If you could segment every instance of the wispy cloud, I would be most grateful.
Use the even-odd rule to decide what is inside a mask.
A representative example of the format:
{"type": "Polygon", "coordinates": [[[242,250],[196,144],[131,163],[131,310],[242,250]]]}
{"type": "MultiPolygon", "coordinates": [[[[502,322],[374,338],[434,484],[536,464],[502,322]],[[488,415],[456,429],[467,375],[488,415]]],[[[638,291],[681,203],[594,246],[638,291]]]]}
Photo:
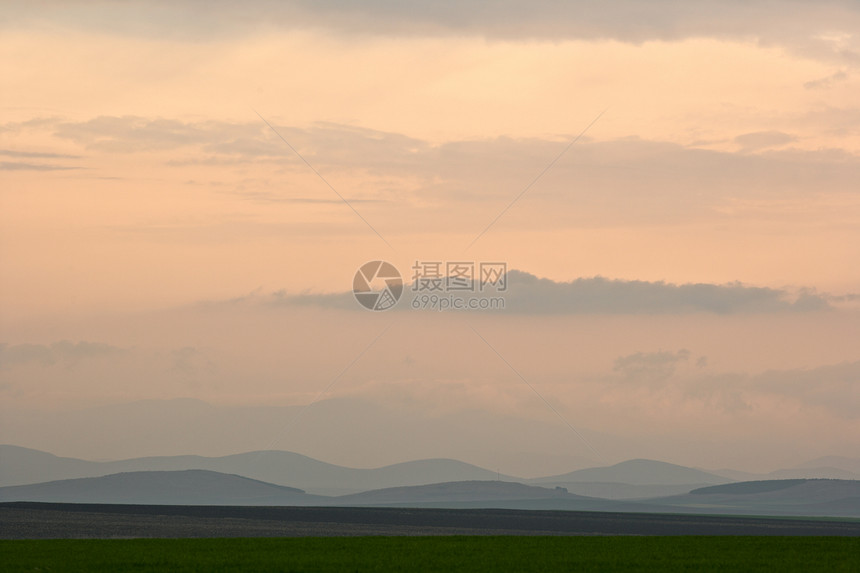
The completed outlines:
{"type": "Polygon", "coordinates": [[[77,167],[42,164],[23,162],[6,162],[0,161],[0,170],[9,171],[46,171],[69,170],[78,169],[77,167]]]}
{"type": "Polygon", "coordinates": [[[815,80],[808,81],[803,84],[805,89],[827,89],[838,83],[842,82],[848,79],[848,75],[843,69],[828,76],[815,80]]]}
{"type": "Polygon", "coordinates": [[[76,159],[81,157],[78,155],[65,154],[48,152],[38,152],[4,149],[0,149],[0,156],[4,156],[20,158],[29,158],[52,159],[58,158],[69,159],[76,159]]]}
{"type": "Polygon", "coordinates": [[[753,386],[774,394],[793,397],[805,404],[826,409],[839,417],[851,419],[860,419],[860,361],[856,361],[805,369],[800,369],[784,371],[778,370],[769,371],[752,378],[749,383],[753,386]]]}
{"type": "Polygon", "coordinates": [[[746,152],[772,148],[782,146],[797,140],[796,136],[786,133],[778,131],[765,131],[761,132],[755,132],[743,134],[735,137],[734,141],[741,146],[742,150],[746,152]]]}
{"type": "Polygon", "coordinates": [[[77,159],[81,156],[68,154],[48,152],[25,151],[8,149],[0,149],[0,157],[7,157],[17,159],[14,161],[0,161],[0,170],[11,171],[45,171],[77,169],[77,167],[42,163],[34,163],[27,160],[38,159],[77,159]],[[23,159],[26,161],[18,161],[18,159],[23,159]]]}
{"type": "Polygon", "coordinates": [[[793,411],[804,410],[799,416],[807,416],[809,410],[820,410],[831,416],[846,420],[860,420],[860,361],[854,361],[802,369],[772,370],[756,375],[737,373],[708,374],[675,381],[688,399],[700,401],[706,405],[725,412],[753,412],[765,404],[782,404],[785,409],[793,411]]]}
{"type": "MultiPolygon", "coordinates": [[[[73,122],[53,121],[46,127],[58,138],[70,141],[89,149],[113,153],[131,153],[187,149],[195,152],[195,157],[172,158],[166,163],[178,166],[193,164],[214,165],[269,159],[287,162],[295,160],[295,155],[260,121],[233,122],[212,120],[199,122],[191,122],[174,119],[133,116],[100,116],[85,121],[73,122]]],[[[396,164],[398,158],[414,157],[417,152],[426,152],[429,145],[425,142],[394,133],[323,122],[304,128],[275,123],[278,131],[317,163],[335,163],[350,166],[361,164],[371,167],[396,164]],[[370,165],[364,164],[364,159],[375,158],[370,165]]]]}
{"type": "MultiPolygon", "coordinates": [[[[576,202],[578,206],[592,205],[596,198],[588,190],[599,184],[603,199],[613,202],[619,194],[632,208],[618,213],[647,211],[667,217],[680,210],[688,214],[691,208],[703,209],[720,203],[720,198],[741,195],[746,198],[778,188],[783,199],[791,193],[856,192],[860,171],[860,157],[832,149],[804,150],[785,147],[798,139],[794,134],[773,130],[737,134],[733,141],[741,147],[738,152],[719,151],[700,147],[631,137],[600,141],[584,138],[539,184],[544,196],[576,202]],[[648,201],[636,201],[640,195],[648,201]]],[[[326,171],[361,173],[373,177],[394,177],[411,181],[410,193],[427,205],[451,200],[461,202],[508,198],[533,178],[535,173],[570,140],[570,134],[553,139],[499,137],[433,143],[402,134],[333,123],[318,123],[305,127],[272,124],[314,165],[326,171]]],[[[195,122],[133,116],[103,116],[80,122],[54,122],[49,128],[55,136],[92,150],[113,153],[167,152],[164,163],[176,166],[198,164],[211,166],[266,162],[302,171],[305,166],[259,121],[236,122],[214,121],[195,122]]],[[[825,130],[851,129],[860,113],[848,109],[823,112],[809,119],[825,130]]],[[[409,200],[402,192],[398,200],[409,200]]]]}
{"type": "Polygon", "coordinates": [[[82,360],[116,355],[125,351],[125,349],[102,343],[84,341],[74,342],[63,340],[48,345],[40,344],[26,344],[10,345],[0,344],[0,367],[18,365],[31,363],[46,366],[57,364],[72,365],[82,360]]]}
{"type": "Polygon", "coordinates": [[[783,408],[804,412],[798,416],[808,416],[812,410],[824,411],[828,415],[847,420],[860,420],[860,361],[851,361],[808,368],[788,369],[775,369],[756,374],[735,371],[713,372],[707,367],[707,360],[700,357],[695,360],[695,368],[683,367],[692,363],[694,356],[688,349],[674,351],[639,352],[618,357],[614,362],[612,374],[597,377],[591,382],[602,385],[612,383],[615,392],[629,392],[644,403],[658,402],[665,405],[670,404],[678,411],[683,411],[685,404],[696,404],[711,413],[755,415],[755,411],[781,404],[783,408]]]}

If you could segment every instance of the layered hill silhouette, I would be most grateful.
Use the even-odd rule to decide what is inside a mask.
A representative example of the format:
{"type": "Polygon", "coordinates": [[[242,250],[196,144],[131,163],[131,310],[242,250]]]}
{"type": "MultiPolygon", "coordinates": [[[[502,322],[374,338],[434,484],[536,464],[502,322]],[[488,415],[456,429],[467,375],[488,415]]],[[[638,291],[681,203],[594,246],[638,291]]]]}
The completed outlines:
{"type": "Polygon", "coordinates": [[[611,466],[590,468],[580,470],[560,475],[529,480],[533,483],[571,483],[594,482],[624,483],[632,485],[674,485],[697,484],[720,484],[733,481],[721,476],[696,469],[659,461],[640,459],[635,459],[622,462],[611,466]]]}
{"type": "Polygon", "coordinates": [[[860,480],[860,458],[851,458],[840,456],[828,456],[809,461],[793,468],[778,469],[767,473],[759,474],[728,469],[712,472],[735,481],[801,479],[831,479],[860,480]]]}
{"type": "MultiPolygon", "coordinates": [[[[200,469],[244,476],[280,485],[299,488],[314,494],[339,495],[389,487],[419,485],[449,481],[488,480],[500,478],[497,473],[463,462],[447,459],[418,460],[372,469],[349,468],[327,463],[297,453],[277,451],[252,452],[220,457],[184,456],[148,457],[106,462],[94,462],[56,456],[36,450],[8,445],[0,445],[0,486],[19,485],[44,481],[84,477],[94,477],[116,473],[142,471],[170,471],[200,469]]],[[[518,478],[501,475],[505,480],[514,481],[518,478]]]]}
{"type": "Polygon", "coordinates": [[[415,505],[428,503],[492,502],[521,501],[555,499],[580,499],[560,489],[551,489],[512,482],[490,481],[469,481],[389,488],[342,496],[322,496],[310,495],[299,489],[268,483],[239,476],[203,470],[182,470],[178,471],[155,471],[127,472],[92,478],[79,478],[16,486],[0,487],[0,502],[21,501],[76,503],[174,505],[266,505],[315,506],[388,505],[396,504],[415,505]]]}
{"type": "Polygon", "coordinates": [[[323,499],[307,494],[299,489],[272,484],[244,477],[203,470],[186,470],[173,472],[153,471],[119,473],[101,477],[61,480],[35,484],[4,487],[0,488],[0,501],[28,501],[85,503],[176,505],[310,505],[319,502],[323,499]]]}
{"type": "Polygon", "coordinates": [[[340,495],[384,488],[456,481],[513,481],[548,487],[565,487],[572,493],[595,497],[618,498],[641,498],[685,493],[699,487],[737,481],[772,479],[860,479],[851,469],[860,466],[860,459],[829,457],[811,461],[801,466],[762,474],[725,470],[710,472],[654,460],[635,459],[604,467],[598,467],[534,479],[526,479],[505,475],[456,460],[446,459],[417,460],[371,469],[350,468],[327,463],[296,453],[280,451],[260,451],[217,457],[191,456],[159,456],[100,462],[58,456],[37,450],[10,445],[0,445],[0,486],[16,485],[81,477],[93,477],[125,472],[200,469],[240,475],[280,485],[301,488],[313,494],[340,495]]]}
{"type": "Polygon", "coordinates": [[[684,495],[675,496],[649,501],[667,506],[698,509],[702,513],[726,513],[770,515],[835,516],[860,518],[860,480],[810,479],[789,479],[740,482],[696,489],[684,495]]]}
{"type": "Polygon", "coordinates": [[[721,484],[734,481],[726,477],[696,469],[654,460],[633,459],[610,466],[589,468],[554,476],[527,480],[531,484],[552,487],[563,487],[574,493],[587,496],[614,499],[635,499],[686,493],[698,487],[721,484]]]}
{"type": "MultiPolygon", "coordinates": [[[[418,405],[399,404],[395,407],[356,397],[333,397],[305,405],[263,406],[221,406],[190,398],[139,401],[52,412],[0,408],[4,443],[23,445],[50,452],[74,452],[73,457],[88,459],[123,459],[150,456],[173,456],[191,453],[214,457],[255,450],[277,438],[283,449],[296,452],[314,452],[315,458],[348,460],[343,466],[380,467],[404,461],[390,452],[412,452],[413,459],[446,458],[474,461],[476,444],[506,443],[506,449],[491,455],[509,467],[530,468],[534,459],[558,468],[558,472],[590,465],[594,457],[584,445],[573,443],[554,421],[542,421],[478,409],[461,409],[442,415],[430,415],[418,405]],[[284,433],[285,423],[301,415],[301,432],[284,433]],[[332,420],[340,420],[348,430],[332,436],[332,420]],[[558,462],[558,451],[565,451],[566,462],[558,462]],[[517,452],[529,452],[527,461],[517,452]]],[[[584,436],[595,446],[617,442],[617,438],[580,428],[584,436]]],[[[477,463],[487,467],[494,462],[477,463]]]]}
{"type": "MultiPolygon", "coordinates": [[[[630,460],[622,463],[529,480],[504,475],[451,459],[420,460],[371,469],[345,468],[290,452],[262,451],[219,457],[185,456],[152,457],[103,462],[65,458],[32,449],[0,445],[0,500],[55,501],[115,503],[238,505],[394,505],[452,507],[494,507],[516,509],[562,509],[604,511],[653,511],[779,515],[820,515],[860,517],[858,481],[807,479],[732,481],[725,475],[653,460],[630,460]]],[[[850,467],[851,458],[826,461],[850,467]]],[[[802,472],[814,472],[818,461],[814,460],[802,472]]]]}
{"type": "MultiPolygon", "coordinates": [[[[351,460],[343,465],[382,467],[401,460],[388,452],[413,452],[416,459],[442,457],[465,460],[496,470],[496,463],[528,473],[535,463],[555,469],[546,473],[559,474],[570,469],[598,465],[597,459],[582,446],[577,448],[555,424],[468,410],[446,416],[427,418],[406,407],[391,408],[357,398],[323,399],[308,407],[286,406],[222,407],[191,398],[148,400],[57,412],[29,411],[0,408],[4,441],[54,452],[74,452],[77,458],[97,459],[139,458],[143,456],[181,456],[188,452],[202,453],[212,457],[253,450],[279,436],[285,450],[315,453],[319,459],[351,460]],[[506,453],[476,454],[474,444],[507,443],[506,453]],[[283,435],[284,422],[302,413],[302,431],[283,435]],[[331,419],[341,420],[352,429],[331,440],[331,419]],[[347,453],[351,451],[362,452],[362,456],[347,453]]],[[[860,479],[860,458],[829,456],[770,473],[751,473],[730,469],[707,472],[733,481],[806,478],[860,479]]],[[[279,471],[249,475],[243,468],[205,467],[201,463],[150,469],[146,466],[100,468],[97,473],[42,475],[13,482],[18,483],[151,469],[212,469],[305,489],[312,493],[352,493],[365,489],[407,485],[391,481],[365,484],[338,491],[339,485],[317,487],[315,483],[281,481],[279,471]]],[[[683,488],[622,482],[557,480],[574,493],[615,497],[646,497],[683,492],[683,488]],[[592,483],[627,483],[606,489],[592,483]]],[[[582,430],[586,439],[601,451],[635,452],[624,438],[582,430]]],[[[442,475],[432,481],[497,479],[493,471],[484,474],[442,475]]],[[[684,481],[675,485],[714,485],[721,482],[684,481]]],[[[0,478],[0,485],[13,484],[0,478]]]]}
{"type": "Polygon", "coordinates": [[[559,488],[547,488],[512,482],[490,481],[468,481],[388,488],[341,496],[318,496],[307,494],[301,490],[206,470],[183,470],[179,471],[129,472],[91,478],[80,478],[0,488],[0,502],[26,501],[64,503],[176,505],[313,506],[387,506],[453,508],[546,509],[561,509],[599,511],[660,511],[661,507],[573,495],[559,488]]]}
{"type": "Polygon", "coordinates": [[[439,483],[421,486],[387,488],[338,497],[338,503],[353,505],[380,505],[409,503],[468,502],[512,500],[563,499],[573,499],[582,497],[573,495],[562,489],[533,486],[515,482],[489,481],[464,481],[439,483]]]}
{"type": "Polygon", "coordinates": [[[203,470],[129,472],[93,478],[82,478],[0,488],[0,502],[24,501],[80,503],[171,505],[318,506],[382,506],[453,508],[480,508],[622,512],[841,517],[860,518],[860,482],[843,480],[776,480],[734,483],[697,489],[683,495],[633,501],[601,499],[571,494],[561,488],[548,488],[518,483],[495,481],[470,481],[387,488],[342,496],[315,496],[296,489],[238,476],[203,470]]]}

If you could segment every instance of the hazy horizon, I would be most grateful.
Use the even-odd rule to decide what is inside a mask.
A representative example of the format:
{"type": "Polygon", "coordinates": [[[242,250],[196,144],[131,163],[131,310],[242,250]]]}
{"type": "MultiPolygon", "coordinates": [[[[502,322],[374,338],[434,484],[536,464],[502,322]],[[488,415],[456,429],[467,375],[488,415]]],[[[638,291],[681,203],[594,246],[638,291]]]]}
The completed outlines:
{"type": "MultiPolygon", "coordinates": [[[[591,2],[458,3],[245,2],[241,7],[155,0],[48,2],[10,6],[0,24],[0,395],[0,441],[75,457],[234,453],[274,446],[338,464],[367,467],[429,457],[449,457],[507,473],[539,475],[643,457],[703,468],[765,472],[829,455],[855,456],[860,449],[860,39],[860,6],[846,0],[778,6],[759,0],[731,6],[709,0],[684,3],[591,2]],[[444,269],[504,265],[505,287],[445,292],[452,296],[496,297],[504,308],[442,311],[412,308],[433,263],[444,269]],[[388,261],[401,275],[404,293],[391,310],[368,311],[359,304],[357,271],[370,261],[388,261]],[[208,404],[212,412],[200,413],[185,397],[208,404]],[[126,405],[148,400],[159,407],[131,409],[126,405]]],[[[364,277],[374,292],[391,284],[377,277],[364,277]]]]}

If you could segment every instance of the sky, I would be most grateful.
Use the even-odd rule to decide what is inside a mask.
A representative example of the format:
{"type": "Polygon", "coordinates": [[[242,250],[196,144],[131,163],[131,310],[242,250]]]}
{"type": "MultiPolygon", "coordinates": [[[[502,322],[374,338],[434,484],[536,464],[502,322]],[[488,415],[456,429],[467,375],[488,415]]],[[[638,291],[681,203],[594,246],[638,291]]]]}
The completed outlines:
{"type": "Polygon", "coordinates": [[[4,6],[0,32],[0,441],[94,459],[175,453],[226,454],[266,447],[290,449],[334,463],[367,466],[432,456],[455,457],[523,476],[645,456],[701,467],[765,471],[828,455],[855,455],[860,449],[860,244],[860,7],[855,1],[648,2],[625,0],[561,2],[247,2],[45,0],[4,6]],[[417,262],[505,263],[504,309],[436,311],[412,308],[417,262]],[[249,408],[285,407],[283,427],[234,428],[235,440],[174,441],[149,435],[167,409],[200,402],[226,413],[249,408]],[[354,275],[364,262],[390,261],[404,278],[404,295],[390,311],[367,311],[353,298],[354,275]],[[61,421],[146,402],[141,427],[111,446],[61,421]],[[371,419],[390,420],[389,432],[367,430],[371,419]],[[350,403],[360,427],[347,422],[350,403]]]}

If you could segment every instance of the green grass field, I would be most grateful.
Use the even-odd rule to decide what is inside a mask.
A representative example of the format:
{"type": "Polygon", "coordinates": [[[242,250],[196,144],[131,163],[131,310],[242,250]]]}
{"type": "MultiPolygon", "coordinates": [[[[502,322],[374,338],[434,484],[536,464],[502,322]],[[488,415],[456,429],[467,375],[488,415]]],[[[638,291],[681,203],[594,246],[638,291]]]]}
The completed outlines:
{"type": "Polygon", "coordinates": [[[19,571],[285,571],[327,572],[332,571],[524,571],[769,571],[860,571],[860,538],[785,537],[472,537],[259,538],[205,539],[65,540],[26,540],[0,541],[0,570],[6,572],[19,571]]]}

